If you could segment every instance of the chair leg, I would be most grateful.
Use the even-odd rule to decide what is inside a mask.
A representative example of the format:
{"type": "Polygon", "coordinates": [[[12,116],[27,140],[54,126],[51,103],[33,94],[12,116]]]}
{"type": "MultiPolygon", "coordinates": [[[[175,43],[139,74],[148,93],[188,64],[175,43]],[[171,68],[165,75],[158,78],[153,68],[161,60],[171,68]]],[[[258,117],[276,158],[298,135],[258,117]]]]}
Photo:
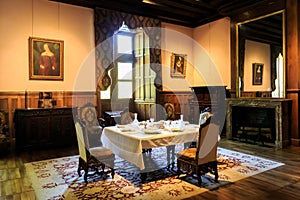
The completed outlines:
{"type": "Polygon", "coordinates": [[[77,172],[79,177],[80,176],[81,176],[82,162],[81,158],[79,158],[78,167],[77,172]]]}
{"type": "Polygon", "coordinates": [[[217,162],[216,160],[213,164],[213,168],[215,177],[215,182],[219,182],[218,179],[219,178],[217,166],[217,162]]]}
{"type": "Polygon", "coordinates": [[[199,186],[201,186],[202,182],[201,173],[201,169],[198,167],[196,167],[197,178],[199,186]]]}
{"type": "Polygon", "coordinates": [[[88,183],[87,178],[87,173],[84,174],[84,179],[85,183],[88,183]]]}
{"type": "Polygon", "coordinates": [[[201,186],[202,182],[202,179],[200,174],[199,176],[197,176],[199,186],[201,186]]]}
{"type": "Polygon", "coordinates": [[[105,164],[101,164],[102,173],[103,171],[104,173],[105,168],[105,164]]]}
{"type": "Polygon", "coordinates": [[[180,167],[181,168],[180,162],[177,161],[177,178],[179,178],[181,173],[180,167]]]}
{"type": "Polygon", "coordinates": [[[198,183],[200,187],[202,183],[201,172],[199,167],[197,170],[196,168],[198,182],[198,183]]]}
{"type": "Polygon", "coordinates": [[[85,162],[83,167],[84,169],[85,174],[84,172],[84,179],[85,183],[88,183],[87,179],[88,173],[88,164],[86,163],[85,162]]]}
{"type": "Polygon", "coordinates": [[[115,172],[113,167],[112,169],[111,167],[111,174],[113,180],[114,178],[115,172]]]}

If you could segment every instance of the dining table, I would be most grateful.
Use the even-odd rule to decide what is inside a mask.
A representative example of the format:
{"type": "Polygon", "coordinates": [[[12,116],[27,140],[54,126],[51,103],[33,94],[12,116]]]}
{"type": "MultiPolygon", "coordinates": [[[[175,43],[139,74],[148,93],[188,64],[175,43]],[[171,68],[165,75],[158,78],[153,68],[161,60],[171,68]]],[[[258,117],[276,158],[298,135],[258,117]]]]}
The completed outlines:
{"type": "MultiPolygon", "coordinates": [[[[174,128],[150,129],[144,128],[140,126],[124,125],[120,125],[110,126],[104,128],[102,134],[101,139],[103,146],[110,149],[113,153],[135,165],[141,170],[145,170],[145,162],[143,154],[144,153],[143,149],[150,149],[160,147],[173,147],[178,144],[183,144],[190,143],[196,141],[198,134],[199,130],[199,126],[194,124],[189,124],[182,128],[174,128]]],[[[172,153],[172,160],[174,163],[174,147],[172,153]]],[[[168,162],[170,164],[170,156],[167,156],[168,162]]]]}

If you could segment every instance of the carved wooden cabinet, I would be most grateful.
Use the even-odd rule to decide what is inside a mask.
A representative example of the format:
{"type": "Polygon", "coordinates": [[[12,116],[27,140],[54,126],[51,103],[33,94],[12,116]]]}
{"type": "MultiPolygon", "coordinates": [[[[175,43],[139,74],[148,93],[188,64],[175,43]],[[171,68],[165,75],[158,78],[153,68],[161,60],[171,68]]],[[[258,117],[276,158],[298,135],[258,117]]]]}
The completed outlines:
{"type": "Polygon", "coordinates": [[[225,100],[227,96],[228,98],[228,91],[226,90],[226,86],[194,86],[196,87],[191,87],[191,88],[193,92],[193,97],[190,101],[191,111],[191,119],[190,121],[197,124],[199,120],[199,116],[200,112],[204,110],[205,108],[209,108],[214,115],[215,115],[214,120],[217,120],[217,124],[223,126],[226,114],[226,102],[225,100]]]}
{"type": "Polygon", "coordinates": [[[16,150],[20,151],[23,149],[30,149],[46,147],[68,146],[76,144],[76,134],[74,125],[73,114],[77,115],[77,110],[74,108],[58,108],[46,109],[16,109],[14,115],[14,119],[16,135],[16,150]]]}

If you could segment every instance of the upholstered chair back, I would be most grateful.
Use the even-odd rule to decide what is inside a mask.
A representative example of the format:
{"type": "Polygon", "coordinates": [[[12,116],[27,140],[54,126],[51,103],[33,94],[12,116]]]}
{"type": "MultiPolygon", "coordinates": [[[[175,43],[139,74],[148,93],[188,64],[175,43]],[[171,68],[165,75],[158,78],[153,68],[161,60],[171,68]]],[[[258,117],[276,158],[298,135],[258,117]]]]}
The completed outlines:
{"type": "Polygon", "coordinates": [[[86,151],[88,147],[86,146],[86,142],[84,133],[85,129],[84,131],[84,125],[78,120],[76,120],[75,125],[77,139],[78,145],[79,154],[82,159],[86,162],[87,162],[87,151],[86,151]]]}
{"type": "Polygon", "coordinates": [[[206,163],[214,161],[216,161],[217,157],[217,149],[219,138],[219,125],[217,125],[213,123],[208,123],[205,125],[200,126],[199,133],[199,138],[197,146],[197,153],[196,155],[198,159],[198,164],[206,163]]]}

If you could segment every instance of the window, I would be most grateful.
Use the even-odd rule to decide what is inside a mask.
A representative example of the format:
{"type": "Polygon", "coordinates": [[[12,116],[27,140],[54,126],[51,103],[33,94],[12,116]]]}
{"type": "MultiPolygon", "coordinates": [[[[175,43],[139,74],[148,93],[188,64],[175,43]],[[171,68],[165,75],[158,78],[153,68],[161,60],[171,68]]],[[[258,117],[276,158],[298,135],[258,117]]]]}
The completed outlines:
{"type": "Polygon", "coordinates": [[[132,62],[118,62],[117,64],[118,80],[117,78],[118,84],[118,97],[119,99],[126,98],[132,98],[132,91],[133,87],[132,78],[132,62]]]}
{"type": "Polygon", "coordinates": [[[135,37],[134,41],[135,49],[135,77],[134,79],[136,88],[135,91],[135,101],[151,102],[155,102],[155,90],[156,92],[154,85],[155,73],[150,67],[150,57],[149,38],[142,29],[139,29],[136,34],[135,37]]]}
{"type": "Polygon", "coordinates": [[[149,38],[141,28],[134,31],[135,32],[131,31],[123,24],[119,31],[115,33],[113,38],[114,46],[114,57],[115,67],[110,71],[110,75],[112,79],[112,85],[105,91],[101,91],[101,99],[108,99],[112,98],[112,94],[119,99],[128,99],[133,98],[137,102],[155,102],[155,90],[154,83],[155,73],[150,67],[149,39],[149,38]]]}
{"type": "Polygon", "coordinates": [[[134,58],[133,53],[133,34],[129,32],[119,31],[121,32],[116,33],[114,37],[114,58],[115,66],[113,70],[112,69],[113,75],[113,80],[117,80],[113,82],[113,88],[118,92],[114,93],[116,94],[118,99],[127,99],[132,98],[133,84],[133,62],[134,58]]]}

